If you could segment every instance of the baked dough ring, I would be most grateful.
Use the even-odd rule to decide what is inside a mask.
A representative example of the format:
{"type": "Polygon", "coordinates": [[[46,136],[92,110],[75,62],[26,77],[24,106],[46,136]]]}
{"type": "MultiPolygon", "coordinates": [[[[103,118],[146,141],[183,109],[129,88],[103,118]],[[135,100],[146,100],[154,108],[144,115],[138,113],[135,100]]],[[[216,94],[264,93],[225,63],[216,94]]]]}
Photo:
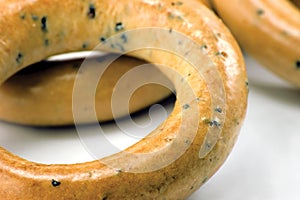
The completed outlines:
{"type": "MultiPolygon", "coordinates": [[[[229,3],[222,0],[210,0],[214,8],[231,30],[236,37],[242,48],[269,69],[284,79],[299,87],[300,85],[300,10],[288,0],[242,0],[233,0],[229,3]]],[[[295,1],[297,5],[298,0],[295,1]]]]}
{"type": "MultiPolygon", "coordinates": [[[[8,81],[4,83],[0,89],[0,98],[2,103],[0,106],[0,119],[6,121],[25,125],[44,126],[54,126],[69,125],[74,123],[72,111],[72,91],[78,68],[73,66],[79,66],[83,61],[77,60],[78,61],[67,62],[49,63],[43,62],[35,64],[35,68],[46,68],[42,65],[47,65],[47,70],[39,70],[32,73],[12,76],[8,81]],[[48,65],[59,65],[55,67],[51,67],[48,65]],[[51,107],[49,105],[55,106],[55,108],[51,107]]],[[[136,59],[127,57],[121,58],[115,61],[108,72],[103,76],[101,87],[99,82],[96,94],[96,108],[97,118],[100,122],[104,121],[108,121],[113,119],[111,107],[110,103],[114,85],[123,75],[135,66],[141,65],[146,63],[136,59]]],[[[165,98],[171,94],[169,90],[161,86],[152,84],[142,86],[132,97],[129,107],[129,112],[133,113],[165,98]]],[[[152,79],[148,77],[156,74],[156,67],[146,76],[141,75],[141,79],[152,79]]],[[[117,118],[125,116],[128,113],[114,113],[114,117],[117,118]]],[[[201,0],[206,6],[210,7],[210,0],[201,0]]],[[[157,73],[162,79],[165,78],[161,73],[157,73]]],[[[85,123],[94,122],[82,119],[85,123]]],[[[83,50],[87,46],[83,44],[83,50]]]]}
{"type": "MultiPolygon", "coordinates": [[[[170,68],[159,67],[170,79],[174,84],[178,100],[171,115],[147,137],[124,151],[92,162],[68,165],[48,165],[30,162],[13,155],[4,149],[0,149],[0,195],[2,200],[42,199],[183,199],[187,197],[213,175],[227,157],[236,139],[245,115],[247,96],[247,81],[243,57],[233,37],[220,20],[205,6],[200,2],[191,0],[187,3],[183,2],[176,4],[169,0],[150,1],[138,0],[133,1],[101,0],[91,2],[68,0],[44,0],[28,1],[9,0],[0,4],[1,13],[0,22],[0,29],[3,30],[0,41],[0,77],[2,82],[20,69],[51,55],[80,49],[83,42],[88,42],[91,48],[97,45],[100,37],[113,35],[128,30],[147,31],[139,36],[146,42],[177,47],[185,45],[185,41],[175,39],[182,34],[193,40],[198,48],[192,48],[188,45],[181,48],[187,58],[192,58],[198,61],[192,65],[175,54],[147,49],[130,53],[147,61],[166,65],[170,68]],[[34,22],[30,15],[37,16],[39,20],[34,22]],[[162,37],[154,37],[158,30],[162,37]],[[49,46],[45,46],[45,39],[49,40],[49,46]],[[215,116],[224,117],[220,122],[215,116]],[[190,95],[186,89],[192,90],[192,95],[190,95]],[[171,70],[177,73],[165,73],[171,70]],[[164,162],[171,159],[169,164],[164,162]]],[[[132,45],[142,41],[137,38],[131,38],[129,33],[128,42],[132,45]]]]}
{"type": "MultiPolygon", "coordinates": [[[[79,59],[65,62],[61,61],[55,62],[40,62],[31,67],[29,72],[27,68],[24,73],[19,73],[12,77],[1,86],[0,91],[0,97],[1,101],[0,108],[0,119],[11,122],[25,125],[44,126],[57,126],[74,124],[72,109],[72,92],[78,69],[83,61],[79,59]]],[[[111,64],[101,79],[97,88],[96,97],[96,106],[97,120],[102,121],[113,120],[111,105],[111,97],[113,92],[114,86],[120,78],[135,67],[146,63],[143,61],[129,57],[123,56],[111,64]]],[[[142,109],[169,96],[171,92],[166,88],[156,84],[149,84],[141,87],[133,95],[130,101],[129,112],[132,113],[142,109]]],[[[154,76],[160,79],[168,79],[154,67],[146,75],[141,73],[140,78],[147,80],[154,76]]],[[[105,68],[104,63],[105,55],[100,55],[92,58],[90,64],[105,68]]],[[[126,115],[127,113],[120,113],[114,113],[114,117],[118,118],[126,115]]],[[[90,123],[95,122],[82,119],[86,123],[90,123]]],[[[120,97],[118,104],[124,104],[120,97]]],[[[135,84],[130,82],[125,85],[135,84]]],[[[81,121],[76,122],[81,124],[81,121]]]]}
{"type": "MultiPolygon", "coordinates": [[[[42,65],[47,65],[47,69],[35,71],[34,73],[20,74],[14,76],[4,83],[0,89],[0,98],[2,103],[0,106],[0,119],[6,121],[25,125],[44,126],[54,126],[69,125],[74,123],[72,112],[72,91],[77,71],[82,61],[79,60],[71,62],[67,62],[49,63],[43,62],[35,64],[35,68],[46,68],[42,65]],[[59,66],[49,68],[49,65],[57,65],[59,66]]],[[[121,58],[114,62],[111,68],[103,77],[101,87],[97,87],[96,98],[96,109],[98,121],[108,121],[113,119],[110,103],[114,85],[124,74],[135,66],[144,64],[144,62],[131,58],[121,58]]],[[[133,113],[165,98],[170,95],[170,91],[160,85],[143,85],[132,97],[129,107],[129,112],[133,113]]],[[[154,67],[152,72],[146,76],[140,75],[143,80],[155,75],[163,77],[154,67]]],[[[117,118],[125,116],[128,113],[114,113],[114,117],[117,118]]],[[[208,0],[202,0],[205,5],[210,7],[208,0]]],[[[82,120],[86,123],[91,123],[94,121],[82,120]]],[[[82,49],[86,48],[84,44],[82,49]]],[[[120,101],[124,98],[119,98],[120,101]]],[[[81,123],[79,120],[77,123],[81,123]]]]}

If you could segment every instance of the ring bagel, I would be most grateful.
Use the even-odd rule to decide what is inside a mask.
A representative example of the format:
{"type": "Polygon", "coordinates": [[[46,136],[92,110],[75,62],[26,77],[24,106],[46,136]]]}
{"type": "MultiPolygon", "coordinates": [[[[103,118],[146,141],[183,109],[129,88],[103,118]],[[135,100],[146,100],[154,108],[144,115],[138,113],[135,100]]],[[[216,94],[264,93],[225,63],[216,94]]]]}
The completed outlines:
{"type": "MultiPolygon", "coordinates": [[[[22,1],[10,0],[0,4],[1,11],[0,28],[3,32],[0,37],[0,78],[2,82],[16,72],[51,55],[80,49],[87,41],[91,49],[99,43],[99,37],[107,37],[125,31],[146,29],[150,35],[149,27],[167,31],[167,36],[164,31],[163,37],[153,37],[147,38],[148,34],[138,35],[158,45],[166,42],[170,46],[185,45],[171,36],[177,32],[191,39],[202,48],[180,48],[185,52],[185,56],[190,56],[199,62],[192,65],[176,55],[162,51],[146,50],[131,52],[131,55],[153,63],[159,63],[168,66],[170,70],[176,71],[177,75],[166,73],[166,67],[157,66],[174,83],[177,99],[173,112],[163,123],[148,136],[125,151],[92,162],[68,165],[48,165],[30,162],[10,153],[4,149],[0,148],[0,178],[2,182],[0,188],[1,199],[9,200],[36,199],[185,199],[212,176],[225,160],[236,139],[245,115],[247,96],[247,80],[243,57],[233,37],[221,21],[203,4],[198,1],[181,2],[177,4],[170,0],[148,1],[138,0],[132,1],[100,0],[92,2],[68,0],[63,1],[53,0],[22,1]],[[164,160],[174,156],[181,147],[186,148],[175,160],[167,165],[157,168],[164,160]],[[227,119],[220,124],[213,116],[223,116],[227,119]],[[217,138],[207,134],[221,131],[217,138]],[[185,92],[187,88],[192,89],[194,96],[185,92]],[[181,127],[181,120],[188,122],[187,126],[181,127]],[[217,93],[210,93],[210,87],[216,89],[217,93]],[[216,144],[211,143],[210,139],[216,139],[216,144]],[[130,169],[135,169],[140,172],[135,173],[130,169]],[[204,77],[208,77],[210,81],[206,82],[204,77]],[[203,70],[201,76],[197,70],[203,70]],[[221,109],[217,103],[224,105],[221,109]],[[175,40],[170,42],[169,37],[175,40]],[[123,168],[114,168],[119,165],[123,168]],[[205,151],[201,152],[203,146],[205,151]]],[[[133,45],[139,38],[128,38],[128,42],[133,45]]],[[[116,50],[108,48],[104,50],[116,50]]]]}
{"type": "Polygon", "coordinates": [[[265,66],[273,72],[296,86],[300,88],[300,19],[300,12],[298,0],[291,1],[285,0],[267,0],[263,1],[257,0],[234,0],[229,4],[221,0],[211,0],[213,7],[233,33],[243,49],[265,66]]]}
{"type": "MultiPolygon", "coordinates": [[[[30,67],[30,71],[26,70],[25,72],[19,73],[12,77],[1,86],[0,91],[0,98],[2,103],[0,106],[0,119],[6,121],[25,125],[44,126],[57,126],[74,124],[72,109],[72,93],[74,84],[78,70],[83,60],[80,59],[71,61],[41,62],[30,67]]],[[[96,104],[97,120],[101,121],[108,121],[113,119],[110,102],[114,86],[120,77],[133,68],[146,63],[143,61],[124,56],[111,64],[103,76],[98,85],[95,98],[96,104]]],[[[167,97],[170,93],[169,90],[158,85],[150,84],[143,86],[133,94],[129,106],[131,114],[167,97]]],[[[154,76],[167,79],[153,66],[151,70],[146,77],[141,73],[139,78],[148,79],[154,76]]],[[[90,59],[92,60],[91,65],[96,65],[100,67],[104,67],[104,63],[105,55],[100,55],[90,59]]],[[[114,113],[115,118],[123,117],[126,113],[114,113]]],[[[83,119],[77,123],[91,123],[94,122],[83,119]]],[[[122,101],[121,97],[118,101],[122,101]]],[[[122,105],[122,102],[117,103],[122,105]]]]}
{"type": "MultiPolygon", "coordinates": [[[[2,103],[0,106],[0,119],[6,121],[23,125],[44,126],[54,126],[69,125],[74,123],[72,112],[72,90],[78,68],[83,60],[76,60],[78,61],[50,63],[52,62],[43,62],[34,65],[37,70],[31,73],[17,74],[4,83],[0,89],[0,98],[2,103]],[[47,93],[44,91],[51,91],[51,93],[47,93]],[[55,108],[48,106],[55,105],[55,108]],[[47,115],[42,114],[47,112],[47,115]],[[48,69],[42,70],[46,67],[48,69]]],[[[135,66],[145,63],[129,57],[119,59],[114,62],[111,70],[102,78],[103,84],[97,88],[96,97],[96,103],[97,119],[100,121],[108,121],[113,119],[112,113],[110,107],[110,99],[115,83],[122,75],[135,66]]],[[[148,85],[142,87],[132,98],[129,105],[131,114],[167,97],[171,91],[157,85],[148,85]]],[[[126,113],[118,113],[113,117],[118,118],[124,116],[126,113]]],[[[210,7],[209,0],[202,0],[206,6],[210,7]]],[[[77,123],[93,123],[84,119],[81,121],[77,123]]],[[[153,75],[157,72],[155,68],[148,75],[153,75]]],[[[163,76],[157,73],[156,76],[163,76]]]]}
{"type": "MultiPolygon", "coordinates": [[[[33,73],[25,74],[19,74],[12,77],[8,81],[4,83],[0,89],[0,98],[2,103],[0,106],[0,119],[6,121],[25,125],[42,126],[54,126],[69,125],[74,123],[72,113],[72,89],[76,76],[77,70],[75,66],[79,67],[82,61],[78,60],[77,61],[62,63],[64,62],[52,63],[42,62],[33,66],[37,69],[39,68],[44,69],[47,64],[47,70],[37,70],[33,73]],[[59,66],[49,68],[49,65],[57,65],[59,66]],[[47,93],[44,91],[51,91],[51,93],[47,93]],[[55,105],[55,108],[48,106],[55,105]],[[47,115],[42,114],[47,112],[47,115]]],[[[144,62],[127,57],[121,58],[113,63],[112,69],[106,74],[102,80],[104,84],[97,88],[96,97],[96,103],[97,119],[100,121],[108,121],[113,119],[112,113],[110,107],[110,98],[113,91],[113,86],[122,75],[135,66],[143,64],[144,62]]],[[[148,85],[142,87],[132,98],[130,106],[130,113],[133,113],[167,97],[170,93],[168,90],[157,85],[148,85]]],[[[118,118],[124,116],[126,113],[118,113],[113,117],[118,118]]],[[[90,123],[93,122],[83,119],[77,123],[90,123]]],[[[201,1],[210,8],[210,5],[208,0],[201,1]]],[[[151,76],[156,73],[155,67],[151,74],[147,74],[151,76]]],[[[84,44],[82,48],[86,48],[84,44]]],[[[157,75],[162,76],[158,72],[157,75]]]]}

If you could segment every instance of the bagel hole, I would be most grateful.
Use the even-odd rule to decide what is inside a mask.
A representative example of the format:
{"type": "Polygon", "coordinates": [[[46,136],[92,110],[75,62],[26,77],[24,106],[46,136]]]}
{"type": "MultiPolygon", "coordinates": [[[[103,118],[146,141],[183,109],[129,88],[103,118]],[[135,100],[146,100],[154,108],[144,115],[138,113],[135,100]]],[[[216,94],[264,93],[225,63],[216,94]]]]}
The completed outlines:
{"type": "MultiPolygon", "coordinates": [[[[139,112],[143,112],[148,111],[149,115],[153,111],[158,111],[159,113],[159,109],[163,108],[166,106],[172,105],[172,109],[174,106],[174,102],[175,104],[176,97],[173,90],[171,90],[168,88],[158,84],[148,84],[139,88],[135,91],[130,99],[129,106],[129,110],[131,110],[132,111],[130,115],[131,116],[132,116],[139,113],[139,112]],[[143,105],[139,105],[140,104],[139,97],[145,95],[143,96],[147,95],[144,93],[149,93],[151,97],[151,98],[147,99],[149,104],[146,108],[136,112],[134,112],[135,108],[134,105],[138,105],[140,107],[141,109],[143,105]],[[156,102],[155,99],[162,99],[162,101],[156,102]]],[[[137,124],[141,126],[147,126],[148,123],[150,123],[151,117],[150,115],[149,118],[148,122],[140,123],[136,121],[137,124]]],[[[166,113],[161,113],[164,114],[166,113]]]]}
{"type": "MultiPolygon", "coordinates": [[[[81,138],[86,136],[79,135],[75,126],[71,125],[47,126],[27,126],[1,121],[0,124],[0,132],[3,133],[0,139],[0,145],[15,154],[30,161],[47,164],[67,164],[78,163],[95,160],[89,149],[89,145],[94,145],[101,146],[103,141],[97,140],[98,131],[98,123],[93,123],[81,125],[86,134],[94,143],[87,143],[81,138]]],[[[135,135],[129,135],[125,133],[126,137],[119,137],[124,135],[124,131],[121,130],[115,120],[106,120],[100,123],[102,129],[107,133],[109,142],[118,149],[122,150],[137,142],[147,134],[157,127],[169,115],[173,108],[175,100],[175,97],[169,89],[163,86],[155,84],[151,86],[155,92],[158,88],[166,94],[158,100],[159,104],[154,104],[150,100],[143,110],[142,106],[132,113],[129,118],[125,116],[121,118],[118,122],[122,121],[123,125],[133,121],[141,126],[147,125],[148,126],[136,131],[134,126],[129,127],[129,132],[135,133],[135,135]],[[160,105],[165,108],[166,115],[160,115],[160,110],[156,110],[156,105],[160,105]],[[155,120],[149,124],[149,113],[153,114],[152,120],[155,120]]],[[[49,70],[55,65],[64,62],[64,55],[59,55],[60,57],[54,57],[33,65],[17,73],[17,76],[26,77],[26,75],[34,75],[39,72],[43,73],[43,70],[49,70]]],[[[139,96],[143,96],[143,90],[150,86],[144,86],[137,89],[134,94],[139,96]]],[[[135,104],[138,99],[130,98],[130,105],[135,104]]],[[[154,96],[158,94],[151,92],[147,95],[154,96]]],[[[27,89],[18,89],[25,94],[27,89]]],[[[78,61],[80,54],[72,62],[78,61]]],[[[32,112],[35,112],[35,107],[31,107],[32,112]]],[[[19,82],[17,85],[21,86],[25,84],[19,82]]],[[[34,85],[36,86],[40,83],[35,81],[34,85]]],[[[53,106],[49,106],[49,110],[53,109],[53,106]]],[[[134,108],[129,107],[130,111],[134,108]]],[[[109,151],[107,154],[110,155],[109,151]]]]}
{"type": "MultiPolygon", "coordinates": [[[[134,139],[139,140],[143,138],[160,125],[164,121],[160,119],[165,119],[169,116],[173,109],[176,100],[176,96],[172,92],[172,91],[159,85],[148,85],[154,88],[158,88],[166,91],[169,95],[161,100],[152,104],[144,108],[137,111],[131,113],[115,120],[114,121],[121,126],[118,127],[122,129],[124,123],[126,128],[122,130],[124,134],[134,139]],[[128,123],[128,121],[131,122],[132,123],[128,123]]],[[[140,87],[135,93],[145,94],[144,91],[145,87],[140,87]]],[[[133,96],[130,100],[130,102],[136,101],[133,96]]],[[[130,107],[135,103],[130,103],[129,107],[130,107]]],[[[123,147],[128,147],[127,145],[123,147]]]]}
{"type": "MultiPolygon", "coordinates": [[[[113,118],[117,118],[112,122],[117,125],[120,132],[114,135],[110,134],[107,138],[112,138],[111,142],[121,150],[122,150],[130,146],[146,136],[167,118],[173,109],[175,100],[174,87],[166,76],[165,76],[157,69],[155,65],[147,63],[143,61],[129,63],[133,65],[129,68],[126,67],[122,68],[122,74],[115,81],[110,79],[109,83],[114,88],[111,94],[110,106],[111,106],[108,112],[112,111],[113,118]],[[118,139],[119,138],[127,138],[128,141],[132,141],[129,145],[118,139]]],[[[114,63],[112,63],[106,70],[103,75],[109,77],[109,73],[114,73],[114,63]]],[[[96,110],[100,112],[106,109],[104,104],[96,104],[96,110]]],[[[101,79],[98,87],[102,87],[101,79]]],[[[118,63],[118,60],[113,61],[118,63]]]]}

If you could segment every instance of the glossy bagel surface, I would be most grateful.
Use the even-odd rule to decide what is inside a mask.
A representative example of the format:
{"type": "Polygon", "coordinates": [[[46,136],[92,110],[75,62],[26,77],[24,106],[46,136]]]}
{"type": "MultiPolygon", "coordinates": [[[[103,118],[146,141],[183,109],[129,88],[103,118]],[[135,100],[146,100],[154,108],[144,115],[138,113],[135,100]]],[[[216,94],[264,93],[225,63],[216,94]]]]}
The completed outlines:
{"type": "Polygon", "coordinates": [[[210,0],[213,7],[233,33],[243,49],[248,53],[273,72],[284,79],[300,88],[300,15],[299,4],[299,0],[290,1],[286,0],[241,0],[233,0],[229,3],[221,0],[210,0]]]}
{"type": "MultiPolygon", "coordinates": [[[[44,61],[37,63],[12,77],[1,86],[0,91],[0,98],[2,103],[0,106],[0,119],[6,121],[24,125],[45,126],[61,126],[74,124],[72,109],[72,96],[74,84],[79,69],[84,59],[76,59],[78,60],[60,61],[44,61]]],[[[143,61],[125,56],[123,56],[113,62],[106,70],[98,84],[97,90],[95,96],[95,108],[97,116],[97,120],[87,120],[83,118],[77,121],[78,124],[110,121],[114,118],[125,117],[128,113],[124,112],[118,112],[113,115],[111,107],[111,100],[114,88],[118,80],[136,67],[145,64],[143,61]]],[[[149,84],[139,87],[129,100],[129,113],[133,113],[162,100],[168,97],[172,92],[168,89],[156,84],[149,84]]],[[[149,66],[150,69],[147,74],[141,72],[139,75],[141,79],[150,80],[154,76],[158,79],[168,79],[154,66],[149,66]]],[[[91,67],[95,65],[102,68],[106,67],[103,60],[110,55],[103,55],[99,54],[93,58],[89,58],[91,67]]],[[[121,105],[126,104],[122,101],[126,94],[119,94],[122,96],[118,100],[117,104],[121,105]]],[[[128,89],[134,86],[134,82],[126,81],[128,89]]],[[[127,93],[124,89],[123,93],[127,93]]]]}
{"type": "Polygon", "coordinates": [[[174,3],[168,0],[150,1],[138,0],[132,1],[100,0],[91,2],[68,0],[63,1],[53,0],[22,1],[10,0],[0,3],[1,14],[0,21],[0,29],[4,30],[0,37],[0,78],[2,82],[19,70],[52,55],[81,49],[83,44],[92,49],[101,42],[100,49],[121,53],[133,46],[143,45],[175,50],[183,54],[157,49],[142,49],[130,52],[130,55],[155,64],[159,63],[158,67],[174,84],[177,100],[173,111],[165,121],[145,138],[124,151],[92,162],[67,165],[48,165],[30,162],[10,153],[4,149],[0,148],[0,177],[1,181],[0,192],[1,199],[9,200],[22,199],[125,199],[185,199],[210,178],[222,164],[232,149],[245,115],[247,99],[247,81],[243,57],[233,37],[221,21],[202,2],[194,1],[174,3]],[[116,40],[108,40],[112,36],[116,40]],[[124,39],[124,33],[127,39],[125,43],[124,39]]]}

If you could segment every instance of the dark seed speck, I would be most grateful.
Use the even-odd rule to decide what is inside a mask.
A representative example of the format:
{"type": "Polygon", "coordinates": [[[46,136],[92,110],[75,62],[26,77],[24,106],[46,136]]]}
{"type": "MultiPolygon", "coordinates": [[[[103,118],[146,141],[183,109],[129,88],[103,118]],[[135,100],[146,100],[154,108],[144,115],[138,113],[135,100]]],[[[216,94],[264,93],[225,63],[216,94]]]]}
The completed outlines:
{"type": "Polygon", "coordinates": [[[94,19],[96,15],[96,10],[94,5],[92,3],[89,7],[89,10],[87,14],[90,19],[94,19]]]}
{"type": "Polygon", "coordinates": [[[38,16],[34,15],[31,15],[32,20],[37,21],[39,19],[38,16]]]}
{"type": "Polygon", "coordinates": [[[122,34],[121,37],[121,39],[123,43],[127,43],[128,39],[126,34],[122,34]]]}
{"type": "Polygon", "coordinates": [[[207,182],[208,178],[209,177],[205,177],[202,182],[203,183],[207,182]]]}
{"type": "Polygon", "coordinates": [[[58,187],[61,183],[60,182],[53,179],[52,178],[52,182],[51,182],[53,187],[58,187]]]}
{"type": "Polygon", "coordinates": [[[240,123],[238,119],[234,119],[234,123],[237,125],[241,124],[240,123]]]}
{"type": "Polygon", "coordinates": [[[203,44],[202,46],[201,44],[201,49],[207,49],[209,47],[205,44],[203,44]]]}
{"type": "Polygon", "coordinates": [[[179,1],[175,2],[172,2],[171,5],[174,6],[179,6],[183,4],[183,2],[179,1]]]}
{"type": "Polygon", "coordinates": [[[123,22],[118,22],[117,24],[116,22],[115,29],[116,32],[123,30],[124,28],[123,24],[121,23],[123,22]]]}
{"type": "Polygon", "coordinates": [[[103,42],[107,41],[106,40],[106,38],[104,37],[100,37],[100,41],[103,42]]]}
{"type": "Polygon", "coordinates": [[[21,63],[21,62],[23,58],[23,54],[22,53],[18,53],[17,58],[16,56],[16,61],[17,63],[21,63]]]}
{"type": "Polygon", "coordinates": [[[209,124],[212,128],[212,126],[220,127],[221,125],[218,121],[214,120],[213,120],[212,121],[211,120],[209,124]]]}
{"type": "Polygon", "coordinates": [[[183,109],[185,109],[185,110],[191,107],[190,106],[189,104],[185,104],[184,106],[183,104],[183,109]]]}
{"type": "Polygon", "coordinates": [[[25,19],[26,18],[26,14],[21,14],[20,17],[21,19],[25,19]]]}
{"type": "Polygon", "coordinates": [[[258,16],[259,15],[260,16],[264,14],[264,10],[260,9],[259,8],[256,12],[258,16]]]}
{"type": "Polygon", "coordinates": [[[300,69],[300,60],[297,60],[295,63],[297,69],[300,69]]]}
{"type": "Polygon", "coordinates": [[[48,31],[47,28],[47,17],[45,16],[41,18],[41,28],[43,32],[47,32],[48,31]]]}
{"type": "Polygon", "coordinates": [[[49,46],[49,39],[45,39],[44,41],[44,45],[47,46],[49,46]]]}
{"type": "Polygon", "coordinates": [[[215,111],[219,113],[222,113],[222,109],[220,108],[215,108],[215,111]]]}
{"type": "Polygon", "coordinates": [[[217,56],[221,56],[225,58],[228,57],[227,53],[223,51],[219,51],[214,54],[217,56]]]}
{"type": "Polygon", "coordinates": [[[83,49],[85,49],[89,46],[88,45],[87,43],[83,43],[82,46],[83,49]]]}

